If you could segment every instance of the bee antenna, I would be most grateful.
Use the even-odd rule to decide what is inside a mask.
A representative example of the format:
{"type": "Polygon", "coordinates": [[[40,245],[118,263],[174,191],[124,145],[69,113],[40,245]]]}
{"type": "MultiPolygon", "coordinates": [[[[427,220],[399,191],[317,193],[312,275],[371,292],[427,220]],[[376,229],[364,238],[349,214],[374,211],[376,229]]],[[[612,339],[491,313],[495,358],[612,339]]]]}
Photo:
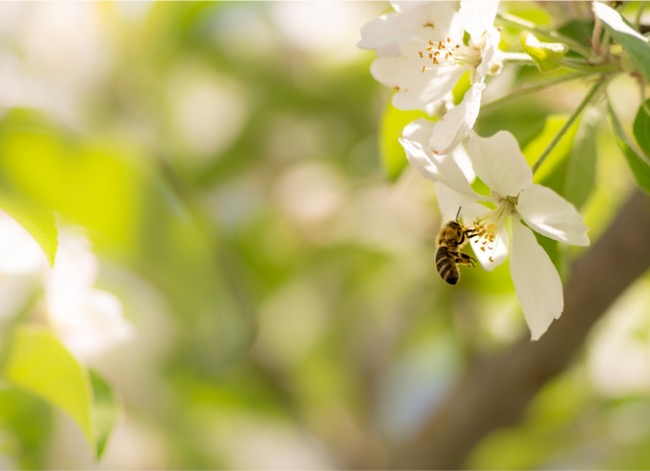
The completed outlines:
{"type": "Polygon", "coordinates": [[[459,207],[455,220],[458,221],[458,220],[462,207],[459,207]]]}

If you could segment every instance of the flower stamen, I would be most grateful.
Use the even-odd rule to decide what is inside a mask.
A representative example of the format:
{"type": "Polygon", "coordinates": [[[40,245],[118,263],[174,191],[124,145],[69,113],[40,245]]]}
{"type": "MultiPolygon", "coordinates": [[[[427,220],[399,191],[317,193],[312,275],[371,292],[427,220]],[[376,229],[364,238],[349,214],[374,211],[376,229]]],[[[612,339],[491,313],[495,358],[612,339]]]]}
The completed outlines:
{"type": "Polygon", "coordinates": [[[433,41],[432,39],[428,40],[426,49],[418,51],[419,58],[424,60],[425,64],[421,68],[422,73],[434,69],[438,66],[448,65],[465,66],[476,69],[481,62],[481,49],[472,45],[467,46],[461,43],[456,43],[449,36],[444,40],[433,41]],[[452,54],[453,50],[457,54],[452,54]]]}

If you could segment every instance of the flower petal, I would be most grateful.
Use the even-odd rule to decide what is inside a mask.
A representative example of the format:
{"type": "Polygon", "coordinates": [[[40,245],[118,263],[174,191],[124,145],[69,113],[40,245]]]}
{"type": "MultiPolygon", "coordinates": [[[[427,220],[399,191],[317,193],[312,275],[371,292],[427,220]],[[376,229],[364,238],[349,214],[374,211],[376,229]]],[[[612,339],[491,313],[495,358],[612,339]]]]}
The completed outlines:
{"type": "Polygon", "coordinates": [[[454,220],[460,209],[460,214],[459,218],[466,223],[473,221],[478,215],[482,215],[487,209],[486,207],[477,203],[475,198],[469,196],[458,192],[444,184],[439,183],[436,188],[437,199],[443,222],[454,220]]]}
{"type": "Polygon", "coordinates": [[[564,308],[563,290],[562,285],[558,272],[547,254],[538,243],[532,231],[520,222],[515,220],[513,227],[510,262],[511,277],[527,323],[531,332],[531,340],[538,340],[546,331],[553,320],[559,318],[564,308]]]}
{"type": "Polygon", "coordinates": [[[124,318],[122,304],[115,296],[107,292],[93,289],[85,293],[79,303],[67,306],[65,311],[49,311],[48,315],[53,328],[67,348],[82,361],[86,361],[110,349],[134,336],[135,331],[131,323],[124,318]]]}
{"type": "Polygon", "coordinates": [[[471,189],[471,187],[464,174],[452,156],[434,155],[427,145],[433,123],[427,120],[421,119],[408,124],[405,128],[403,136],[399,140],[405,150],[408,159],[412,166],[424,177],[430,180],[442,183],[452,188],[458,192],[474,200],[482,198],[471,189]]]}
{"type": "Polygon", "coordinates": [[[461,0],[459,13],[464,30],[468,32],[473,39],[478,38],[489,27],[493,26],[497,10],[499,4],[499,0],[461,0]]]}
{"type": "Polygon", "coordinates": [[[440,154],[447,154],[464,139],[472,128],[479,114],[481,98],[481,94],[485,87],[484,83],[480,82],[472,85],[465,95],[462,101],[458,106],[451,108],[435,126],[429,143],[431,148],[436,152],[440,154]]]}
{"type": "Polygon", "coordinates": [[[487,75],[499,73],[503,67],[503,62],[504,58],[503,53],[499,50],[500,34],[498,30],[493,27],[489,27],[486,31],[485,35],[482,41],[484,42],[483,49],[481,56],[482,60],[478,67],[477,67],[475,80],[478,81],[483,80],[487,75]]]}
{"type": "Polygon", "coordinates": [[[573,245],[588,246],[590,242],[586,233],[588,228],[582,221],[582,217],[573,205],[549,188],[537,184],[533,184],[524,189],[519,195],[517,207],[518,212],[527,225],[539,233],[558,241],[573,245]]]}
{"type": "Polygon", "coordinates": [[[0,273],[6,275],[13,275],[34,274],[47,268],[47,261],[42,250],[38,244],[26,229],[4,211],[0,210],[0,273]]]}
{"type": "Polygon", "coordinates": [[[449,66],[442,66],[435,69],[428,69],[422,72],[422,61],[417,54],[417,50],[423,47],[414,42],[410,42],[401,46],[405,52],[401,55],[380,57],[371,64],[370,71],[372,76],[379,82],[398,91],[393,96],[392,102],[395,107],[402,110],[421,109],[426,105],[441,99],[452,90],[466,69],[465,67],[449,66]]]}
{"type": "MultiPolygon", "coordinates": [[[[503,225],[498,228],[497,236],[493,242],[489,243],[483,239],[477,237],[470,239],[470,244],[476,257],[485,271],[491,271],[503,263],[507,257],[508,253],[508,242],[509,238],[507,228],[503,225]]],[[[477,204],[476,206],[464,205],[462,211],[465,221],[473,221],[479,217],[483,216],[491,210],[485,206],[477,204]],[[479,207],[479,211],[475,210],[479,207]]]]}
{"type": "Polygon", "coordinates": [[[479,178],[495,192],[502,196],[515,196],[532,183],[532,172],[519,148],[518,143],[513,135],[506,131],[500,131],[487,138],[480,137],[474,133],[470,132],[470,138],[467,144],[467,150],[472,162],[474,170],[479,178]]]}
{"type": "Polygon", "coordinates": [[[391,1],[390,4],[397,12],[401,12],[407,10],[423,5],[431,5],[431,0],[426,0],[422,1],[416,0],[403,0],[399,1],[391,1]]]}
{"type": "Polygon", "coordinates": [[[399,51],[397,47],[401,42],[416,38],[427,40],[440,40],[445,39],[450,31],[459,29],[458,23],[457,12],[446,3],[438,2],[395,2],[394,8],[399,12],[381,16],[363,25],[361,29],[362,38],[357,44],[358,48],[376,50],[379,54],[394,53],[399,51]]]}

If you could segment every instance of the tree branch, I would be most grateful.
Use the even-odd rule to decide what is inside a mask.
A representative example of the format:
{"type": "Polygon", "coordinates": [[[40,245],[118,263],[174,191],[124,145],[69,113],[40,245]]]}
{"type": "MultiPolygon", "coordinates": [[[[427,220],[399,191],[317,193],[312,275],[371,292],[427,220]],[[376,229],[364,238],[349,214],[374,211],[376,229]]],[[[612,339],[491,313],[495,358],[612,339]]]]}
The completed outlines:
{"type": "Polygon", "coordinates": [[[580,349],[591,327],[626,288],[650,267],[650,198],[636,189],[606,232],[586,254],[573,263],[571,277],[565,289],[565,309],[561,318],[554,322],[540,341],[534,342],[524,339],[502,352],[479,361],[471,368],[453,389],[447,398],[432,414],[418,434],[396,453],[393,468],[426,469],[459,469],[472,449],[479,441],[497,428],[516,423],[521,417],[530,401],[545,383],[564,369],[580,349]]]}

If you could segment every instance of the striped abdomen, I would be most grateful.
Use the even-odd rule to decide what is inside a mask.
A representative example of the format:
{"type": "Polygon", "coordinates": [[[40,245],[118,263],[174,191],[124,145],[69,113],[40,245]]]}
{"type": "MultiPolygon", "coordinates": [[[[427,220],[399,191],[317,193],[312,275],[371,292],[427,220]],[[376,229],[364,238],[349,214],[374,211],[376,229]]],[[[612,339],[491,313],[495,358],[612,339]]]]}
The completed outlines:
{"type": "Polygon", "coordinates": [[[449,247],[439,246],[436,253],[436,267],[442,279],[449,284],[454,285],[458,283],[460,277],[460,273],[455,261],[456,257],[449,253],[449,247]]]}

